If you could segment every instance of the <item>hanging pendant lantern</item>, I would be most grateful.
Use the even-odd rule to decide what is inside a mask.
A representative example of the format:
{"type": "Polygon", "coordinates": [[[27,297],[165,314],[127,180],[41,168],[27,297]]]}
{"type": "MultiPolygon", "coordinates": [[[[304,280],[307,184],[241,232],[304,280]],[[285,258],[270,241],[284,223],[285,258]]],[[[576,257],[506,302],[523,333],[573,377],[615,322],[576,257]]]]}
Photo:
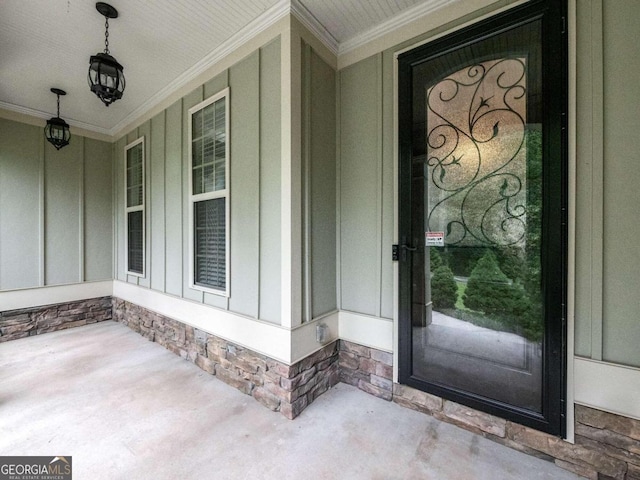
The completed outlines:
{"type": "Polygon", "coordinates": [[[90,58],[90,66],[88,74],[88,81],[91,91],[96,94],[107,107],[116,100],[121,99],[125,88],[125,79],[122,65],[109,53],[109,22],[109,18],[118,18],[118,11],[110,5],[99,1],[96,5],[98,12],[105,17],[105,49],[103,53],[98,53],[90,58]]]}
{"type": "Polygon", "coordinates": [[[66,91],[56,88],[51,88],[51,92],[57,95],[57,117],[54,117],[48,120],[44,130],[46,139],[58,150],[69,144],[70,136],[69,126],[60,116],[60,96],[66,95],[66,91]]]}

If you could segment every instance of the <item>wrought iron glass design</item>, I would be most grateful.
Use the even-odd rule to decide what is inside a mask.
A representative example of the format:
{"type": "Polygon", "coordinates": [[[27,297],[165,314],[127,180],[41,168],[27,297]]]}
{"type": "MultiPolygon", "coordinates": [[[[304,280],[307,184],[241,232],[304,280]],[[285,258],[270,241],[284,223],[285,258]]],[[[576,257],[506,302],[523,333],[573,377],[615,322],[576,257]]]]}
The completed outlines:
{"type": "Polygon", "coordinates": [[[535,174],[540,163],[539,134],[527,121],[527,57],[514,55],[470,64],[446,76],[425,84],[426,120],[424,168],[424,232],[444,232],[444,244],[428,248],[424,259],[426,327],[419,335],[421,355],[416,356],[415,370],[425,377],[537,412],[541,410],[540,376],[541,359],[538,353],[543,332],[542,302],[540,292],[539,212],[541,180],[535,174]]]}
{"type": "Polygon", "coordinates": [[[429,206],[427,224],[427,231],[445,232],[445,244],[461,246],[522,246],[525,240],[526,228],[526,143],[525,139],[526,99],[526,59],[517,57],[481,62],[465,68],[442,79],[427,91],[427,164],[430,173],[428,186],[429,206]]]}

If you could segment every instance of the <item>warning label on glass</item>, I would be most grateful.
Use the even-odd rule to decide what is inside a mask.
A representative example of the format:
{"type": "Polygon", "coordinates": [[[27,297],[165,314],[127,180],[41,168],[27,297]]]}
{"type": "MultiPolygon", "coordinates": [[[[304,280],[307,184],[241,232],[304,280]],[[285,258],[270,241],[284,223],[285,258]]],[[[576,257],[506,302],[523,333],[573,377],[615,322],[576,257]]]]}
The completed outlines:
{"type": "Polygon", "coordinates": [[[426,246],[439,247],[444,247],[444,232],[425,232],[426,246]]]}

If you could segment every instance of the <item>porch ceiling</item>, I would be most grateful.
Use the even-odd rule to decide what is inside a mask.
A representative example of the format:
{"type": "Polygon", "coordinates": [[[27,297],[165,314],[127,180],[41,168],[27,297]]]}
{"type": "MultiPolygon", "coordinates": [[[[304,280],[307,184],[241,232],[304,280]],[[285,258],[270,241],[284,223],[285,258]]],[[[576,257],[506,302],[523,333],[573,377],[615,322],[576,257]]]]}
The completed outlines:
{"type": "Polygon", "coordinates": [[[325,34],[324,38],[336,50],[343,43],[373,31],[381,25],[421,7],[431,10],[458,0],[272,0],[157,0],[110,0],[119,12],[119,18],[110,21],[110,51],[124,67],[126,90],[123,99],[106,108],[89,90],[87,80],[89,57],[104,50],[104,19],[96,10],[94,1],[66,0],[3,0],[0,4],[0,108],[46,119],[55,115],[56,99],[49,88],[56,87],[66,90],[68,95],[61,100],[61,116],[73,126],[112,135],[125,125],[134,120],[188,80],[193,72],[220,52],[250,36],[252,31],[293,10],[325,34]]]}

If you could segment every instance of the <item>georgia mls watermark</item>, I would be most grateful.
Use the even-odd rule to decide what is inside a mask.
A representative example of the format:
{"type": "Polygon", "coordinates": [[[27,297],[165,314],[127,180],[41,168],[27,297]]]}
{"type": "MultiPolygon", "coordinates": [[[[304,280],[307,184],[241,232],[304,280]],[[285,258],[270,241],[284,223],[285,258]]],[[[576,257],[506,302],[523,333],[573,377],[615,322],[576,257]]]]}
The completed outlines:
{"type": "Polygon", "coordinates": [[[72,456],[6,456],[0,458],[0,480],[72,480],[72,456]]]}

